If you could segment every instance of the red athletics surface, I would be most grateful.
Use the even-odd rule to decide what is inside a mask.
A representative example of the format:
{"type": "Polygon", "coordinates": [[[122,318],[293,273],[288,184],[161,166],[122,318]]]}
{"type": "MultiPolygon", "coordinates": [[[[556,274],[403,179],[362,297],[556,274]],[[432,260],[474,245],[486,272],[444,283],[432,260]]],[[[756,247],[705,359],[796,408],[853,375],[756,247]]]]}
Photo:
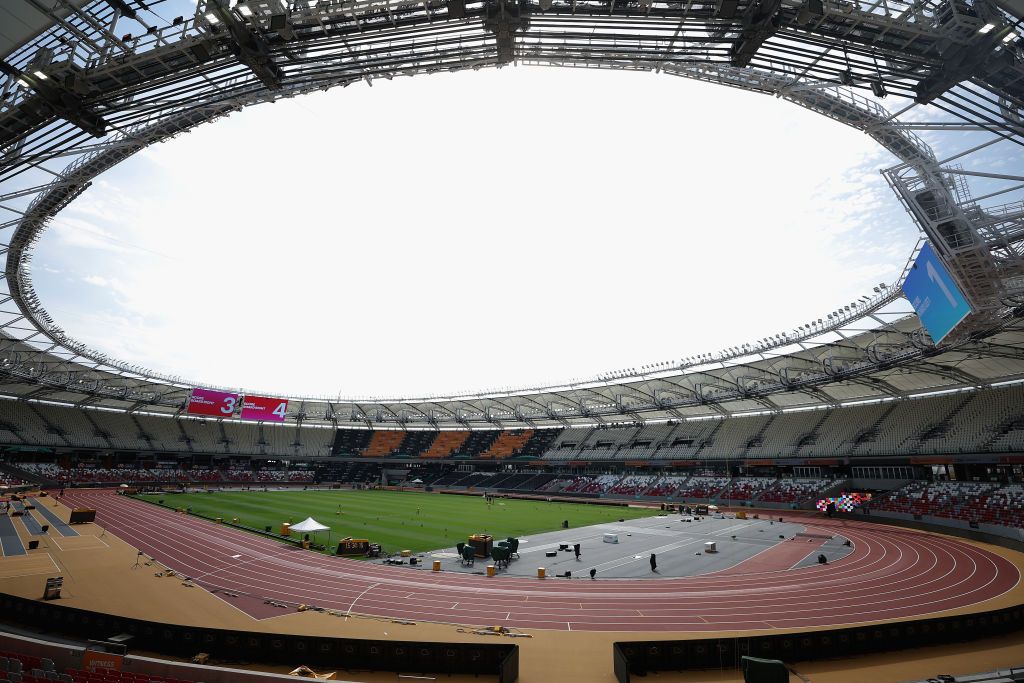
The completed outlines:
{"type": "Polygon", "coordinates": [[[792,568],[811,553],[818,551],[828,538],[808,538],[799,535],[791,539],[782,541],[734,566],[716,573],[716,576],[735,574],[787,570],[792,568]]]}
{"type": "Polygon", "coordinates": [[[855,549],[847,557],[826,565],[765,571],[749,560],[728,571],[685,578],[580,580],[491,577],[414,570],[306,552],[256,535],[177,513],[107,491],[68,490],[62,503],[97,509],[97,522],[116,535],[256,618],[285,614],[300,603],[358,614],[423,621],[568,630],[700,632],[838,626],[867,621],[921,616],[972,605],[1002,595],[1019,583],[1018,567],[1003,557],[955,539],[855,521],[808,517],[814,533],[839,534],[851,540],[855,549]],[[267,599],[289,604],[289,610],[263,604],[267,599]]]}

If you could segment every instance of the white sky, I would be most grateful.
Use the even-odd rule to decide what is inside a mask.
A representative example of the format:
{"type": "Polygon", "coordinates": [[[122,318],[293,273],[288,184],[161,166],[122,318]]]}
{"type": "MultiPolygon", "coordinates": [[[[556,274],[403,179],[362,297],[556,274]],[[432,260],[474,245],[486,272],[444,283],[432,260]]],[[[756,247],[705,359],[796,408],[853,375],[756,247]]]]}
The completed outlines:
{"type": "Polygon", "coordinates": [[[405,396],[553,382],[687,356],[757,339],[818,318],[897,276],[918,234],[877,171],[895,161],[868,137],[782,100],[662,75],[519,67],[364,84],[252,108],[145,151],[105,175],[56,220],[35,251],[34,282],[43,303],[69,334],[114,356],[201,382],[290,394],[405,396]]]}

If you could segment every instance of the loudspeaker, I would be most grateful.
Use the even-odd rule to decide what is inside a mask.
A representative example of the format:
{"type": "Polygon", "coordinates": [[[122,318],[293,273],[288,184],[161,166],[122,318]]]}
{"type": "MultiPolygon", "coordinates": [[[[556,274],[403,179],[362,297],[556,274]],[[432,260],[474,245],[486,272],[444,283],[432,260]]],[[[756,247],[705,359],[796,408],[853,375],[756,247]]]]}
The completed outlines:
{"type": "Polygon", "coordinates": [[[28,544],[28,549],[31,550],[37,549],[39,545],[39,541],[37,540],[30,540],[28,544]]]}

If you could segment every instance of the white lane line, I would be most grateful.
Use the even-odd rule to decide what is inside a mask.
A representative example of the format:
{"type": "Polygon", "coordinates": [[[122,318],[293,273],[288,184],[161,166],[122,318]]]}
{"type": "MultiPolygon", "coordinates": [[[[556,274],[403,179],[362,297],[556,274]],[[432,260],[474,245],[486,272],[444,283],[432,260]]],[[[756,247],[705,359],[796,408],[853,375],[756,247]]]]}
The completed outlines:
{"type": "Polygon", "coordinates": [[[353,600],[348,609],[346,615],[346,621],[351,615],[352,610],[359,599],[369,591],[375,587],[379,585],[379,583],[373,583],[365,589],[353,600]]]}

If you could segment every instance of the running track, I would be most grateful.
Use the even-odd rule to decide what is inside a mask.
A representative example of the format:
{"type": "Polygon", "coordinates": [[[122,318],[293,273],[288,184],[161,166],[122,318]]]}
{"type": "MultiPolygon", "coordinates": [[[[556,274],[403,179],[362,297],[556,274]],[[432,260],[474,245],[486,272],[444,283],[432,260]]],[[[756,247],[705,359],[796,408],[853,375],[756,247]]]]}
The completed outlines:
{"type": "Polygon", "coordinates": [[[755,560],[746,573],[737,570],[677,579],[624,580],[588,580],[501,578],[413,570],[309,553],[268,539],[104,491],[68,491],[62,501],[71,506],[96,508],[98,524],[257,619],[289,612],[263,604],[266,599],[295,604],[303,603],[350,613],[395,619],[547,629],[598,631],[680,631],[697,632],[841,626],[860,622],[915,617],[968,606],[1002,595],[1017,585],[1021,575],[1013,563],[993,553],[950,538],[847,520],[811,519],[809,530],[850,538],[855,550],[842,560],[795,570],[758,571],[755,560]]]}

